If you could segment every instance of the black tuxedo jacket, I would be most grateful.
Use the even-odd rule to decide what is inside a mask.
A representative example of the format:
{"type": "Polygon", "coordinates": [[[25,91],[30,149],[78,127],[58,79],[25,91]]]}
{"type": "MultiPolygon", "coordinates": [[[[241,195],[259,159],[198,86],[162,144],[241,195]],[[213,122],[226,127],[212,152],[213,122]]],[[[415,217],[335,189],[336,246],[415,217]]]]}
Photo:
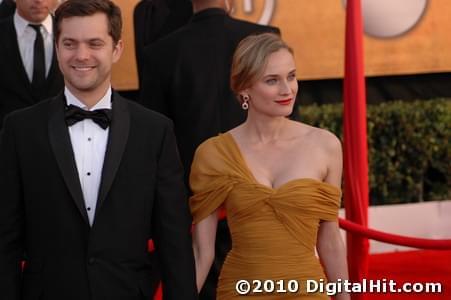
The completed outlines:
{"type": "Polygon", "coordinates": [[[194,152],[198,145],[208,138],[235,127],[245,120],[245,115],[230,88],[230,72],[232,56],[238,43],[245,37],[251,34],[271,31],[279,33],[277,28],[259,25],[232,18],[222,9],[212,8],[201,11],[195,14],[189,23],[170,35],[159,40],[145,49],[144,80],[141,89],[140,102],[145,106],[165,114],[174,121],[177,139],[182,159],[187,175],[189,171],[194,152]]]}
{"type": "Polygon", "coordinates": [[[45,87],[41,95],[33,95],[30,81],[27,76],[21,57],[17,40],[17,36],[14,25],[13,16],[5,19],[0,22],[0,130],[2,125],[4,116],[12,111],[30,106],[42,100],[55,96],[63,89],[64,85],[63,77],[60,72],[56,58],[56,53],[54,52],[52,63],[46,80],[45,87]]]}
{"type": "Polygon", "coordinates": [[[190,233],[191,222],[183,179],[183,171],[178,155],[171,122],[161,115],[146,109],[113,93],[113,117],[110,129],[94,223],[90,228],[67,127],[64,118],[64,97],[60,95],[31,107],[13,113],[6,118],[0,142],[0,298],[11,300],[81,300],[124,300],[151,299],[151,265],[146,242],[153,237],[162,271],[165,299],[197,299],[193,254],[190,233]],[[20,272],[20,263],[25,254],[26,260],[24,272],[20,272]]]}
{"type": "Polygon", "coordinates": [[[10,0],[3,0],[0,5],[0,19],[2,19],[10,16],[14,14],[16,6],[14,1],[10,0]]]}
{"type": "Polygon", "coordinates": [[[192,7],[191,0],[141,0],[136,6],[134,10],[134,23],[135,45],[135,50],[137,62],[139,81],[142,82],[143,53],[145,46],[149,45],[164,36],[169,34],[188,22],[192,15],[192,7]]]}

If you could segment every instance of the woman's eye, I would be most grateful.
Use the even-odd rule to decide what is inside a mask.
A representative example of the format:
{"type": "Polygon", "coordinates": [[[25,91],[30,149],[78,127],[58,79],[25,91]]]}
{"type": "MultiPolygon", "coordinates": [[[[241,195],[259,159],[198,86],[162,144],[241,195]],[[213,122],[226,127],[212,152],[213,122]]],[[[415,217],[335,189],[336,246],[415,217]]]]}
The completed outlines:
{"type": "Polygon", "coordinates": [[[296,75],[295,74],[291,74],[288,76],[288,80],[291,80],[289,81],[296,79],[296,75]]]}
{"type": "Polygon", "coordinates": [[[266,82],[268,84],[274,84],[278,81],[277,80],[273,78],[271,79],[267,79],[266,82]]]}

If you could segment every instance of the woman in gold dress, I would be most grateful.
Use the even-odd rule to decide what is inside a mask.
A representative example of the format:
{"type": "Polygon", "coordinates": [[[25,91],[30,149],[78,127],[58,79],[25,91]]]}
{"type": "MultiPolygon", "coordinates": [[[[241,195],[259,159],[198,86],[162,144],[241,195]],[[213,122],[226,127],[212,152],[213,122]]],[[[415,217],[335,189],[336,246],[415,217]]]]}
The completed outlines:
{"type": "MultiPolygon", "coordinates": [[[[190,183],[193,194],[190,203],[194,221],[193,244],[196,261],[197,280],[198,290],[202,287],[213,261],[218,208],[225,207],[232,240],[232,249],[228,254],[221,271],[217,291],[217,300],[239,299],[243,294],[247,294],[244,299],[329,299],[326,293],[314,292],[314,285],[306,284],[347,280],[347,268],[344,248],[337,221],[341,195],[342,156],[340,140],[328,131],[287,119],[292,111],[298,89],[295,63],[292,49],[276,35],[267,33],[248,37],[241,42],[234,55],[231,76],[231,87],[238,96],[243,109],[248,110],[246,122],[225,133],[207,140],[197,149],[192,166],[190,183]],[[247,280],[249,285],[240,286],[239,280],[247,280]]],[[[349,294],[339,292],[334,299],[349,299],[349,294]]]]}

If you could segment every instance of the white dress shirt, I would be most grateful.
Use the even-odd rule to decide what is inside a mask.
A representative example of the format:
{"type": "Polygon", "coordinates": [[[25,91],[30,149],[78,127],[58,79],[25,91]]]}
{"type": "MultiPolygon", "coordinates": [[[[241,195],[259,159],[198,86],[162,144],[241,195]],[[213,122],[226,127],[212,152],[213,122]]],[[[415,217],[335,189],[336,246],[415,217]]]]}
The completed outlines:
{"type": "MultiPolygon", "coordinates": [[[[36,31],[29,26],[30,22],[27,21],[18,14],[16,9],[14,16],[14,24],[17,36],[18,44],[20,53],[25,70],[31,83],[33,76],[34,50],[34,42],[36,38],[36,31]]],[[[45,20],[41,24],[41,33],[43,37],[44,43],[45,58],[46,76],[48,75],[51,66],[54,49],[53,30],[53,22],[50,13],[45,20]]]]}
{"type": "MultiPolygon", "coordinates": [[[[76,123],[69,127],[69,133],[81,186],[90,225],[92,226],[94,219],[104,160],[107,144],[109,128],[103,129],[89,118],[76,123]]],[[[89,110],[102,109],[111,109],[111,86],[105,95],[101,98],[99,102],[89,110]]],[[[88,108],[79,100],[65,87],[65,93],[67,104],[70,104],[86,109],[88,108]]]]}

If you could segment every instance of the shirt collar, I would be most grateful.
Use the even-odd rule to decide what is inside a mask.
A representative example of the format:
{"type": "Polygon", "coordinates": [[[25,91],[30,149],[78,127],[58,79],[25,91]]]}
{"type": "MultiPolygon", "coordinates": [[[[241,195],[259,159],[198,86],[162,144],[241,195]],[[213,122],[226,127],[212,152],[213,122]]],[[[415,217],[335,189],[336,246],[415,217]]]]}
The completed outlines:
{"type": "MultiPolygon", "coordinates": [[[[26,20],[18,14],[17,9],[14,14],[14,23],[16,31],[18,37],[22,36],[30,23],[30,22],[26,20]]],[[[53,34],[53,23],[52,16],[49,14],[44,20],[41,24],[46,32],[51,35],[53,34]]]]}
{"type": "MultiPolygon", "coordinates": [[[[92,111],[96,109],[111,109],[112,106],[111,103],[112,90],[110,86],[107,90],[105,95],[90,109],[88,110],[92,111]]],[[[65,87],[64,92],[66,99],[67,105],[71,105],[71,104],[79,107],[83,109],[87,109],[87,106],[73,95],[67,87],[65,87]]]]}

